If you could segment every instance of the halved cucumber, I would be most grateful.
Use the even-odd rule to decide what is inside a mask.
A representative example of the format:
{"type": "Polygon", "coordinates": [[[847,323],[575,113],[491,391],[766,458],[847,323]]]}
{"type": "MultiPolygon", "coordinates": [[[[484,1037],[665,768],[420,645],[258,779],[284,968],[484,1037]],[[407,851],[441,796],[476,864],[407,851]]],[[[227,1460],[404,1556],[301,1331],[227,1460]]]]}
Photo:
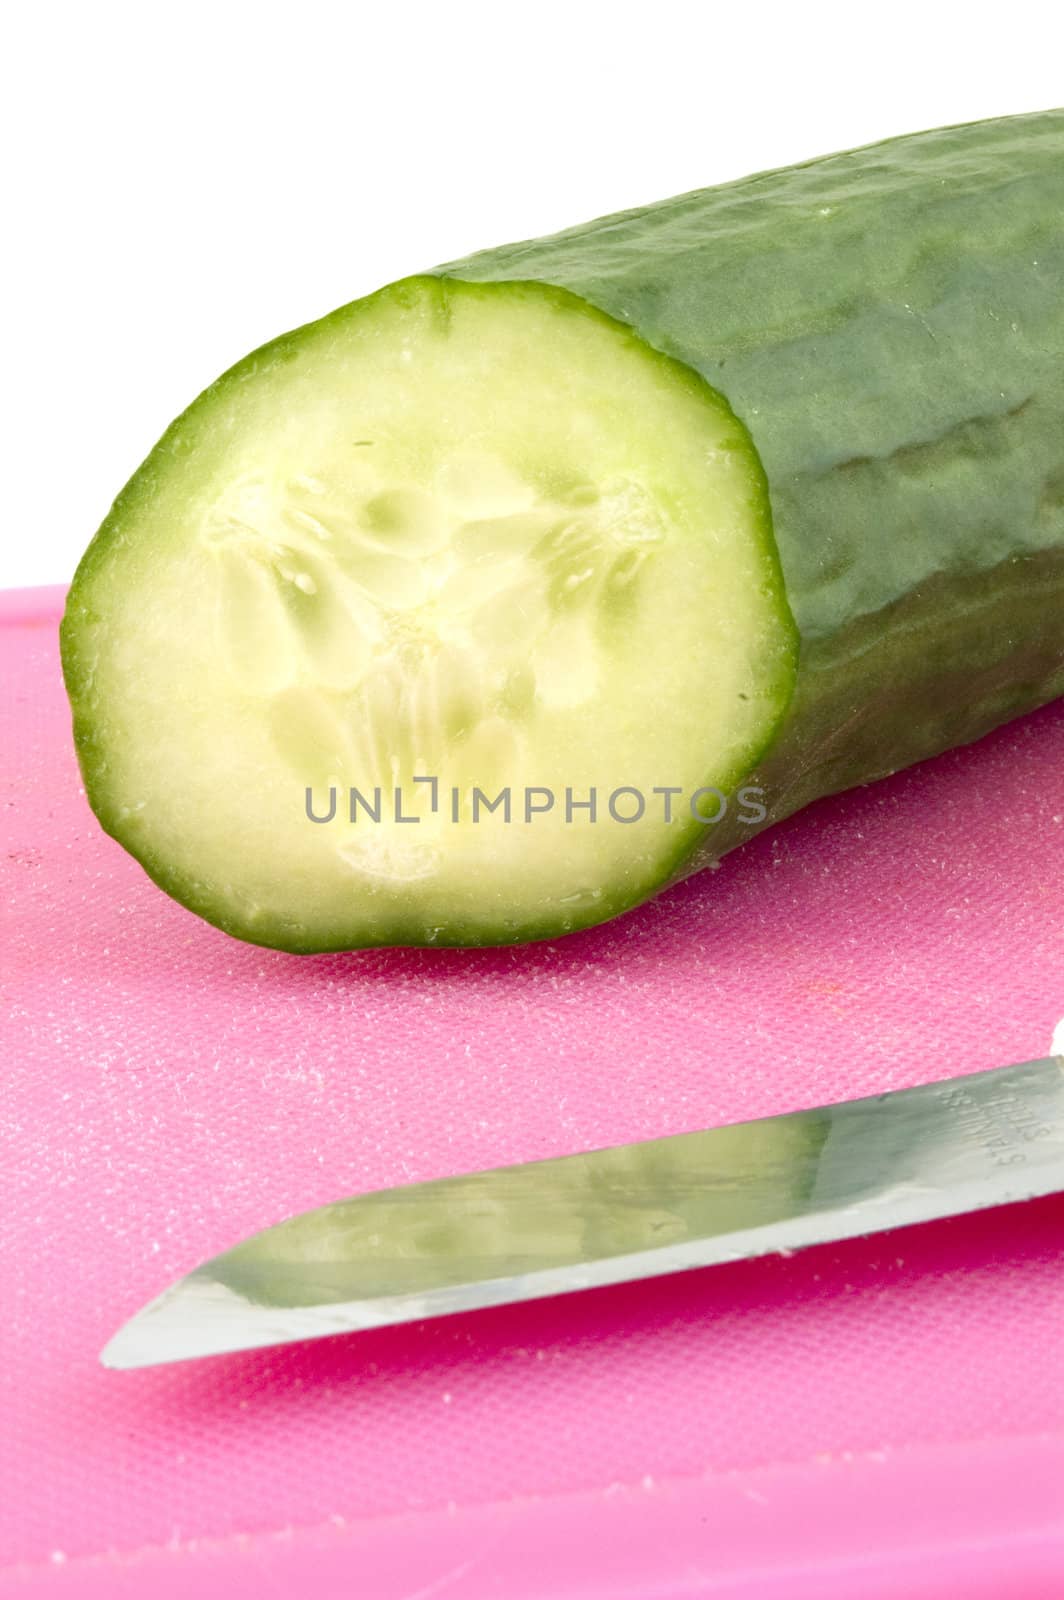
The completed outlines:
{"type": "Polygon", "coordinates": [[[126,493],[78,576],[64,632],[66,666],[90,797],[103,822],[169,891],[208,919],[245,938],[303,951],[388,943],[503,942],[553,934],[615,914],[651,893],[691,850],[720,801],[759,756],[785,709],[794,677],[795,639],[769,526],[763,475],[744,428],[703,380],[565,290],[538,285],[471,285],[428,276],[402,281],[258,352],[207,392],[172,430],[126,493]]]}
{"type": "Polygon", "coordinates": [[[257,352],[213,385],[169,431],[118,500],[77,571],[62,629],[63,662],[87,793],[102,822],[177,899],[240,937],[298,952],[395,943],[499,943],[554,935],[613,916],[808,802],[969,740],[1064,691],[1064,112],[1049,112],[925,132],[710,189],[471,257],[389,287],[257,352]]]}

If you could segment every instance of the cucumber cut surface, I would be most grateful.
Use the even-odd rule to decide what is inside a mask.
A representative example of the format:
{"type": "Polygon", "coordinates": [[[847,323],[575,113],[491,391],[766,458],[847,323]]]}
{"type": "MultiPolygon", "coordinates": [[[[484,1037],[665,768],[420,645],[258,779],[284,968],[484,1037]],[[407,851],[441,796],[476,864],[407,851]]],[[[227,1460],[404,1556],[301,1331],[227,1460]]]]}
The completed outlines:
{"type": "Polygon", "coordinates": [[[566,291],[533,284],[469,285],[428,276],[404,281],[266,348],[221,380],[181,419],[121,500],[78,578],[64,627],[65,658],[89,792],[101,819],[164,886],[203,915],[243,937],[302,951],[386,943],[496,943],[554,934],[614,914],[650,894],[706,829],[690,798],[705,789],[727,793],[769,741],[793,686],[795,640],[771,536],[761,468],[743,426],[703,380],[566,291]]]}

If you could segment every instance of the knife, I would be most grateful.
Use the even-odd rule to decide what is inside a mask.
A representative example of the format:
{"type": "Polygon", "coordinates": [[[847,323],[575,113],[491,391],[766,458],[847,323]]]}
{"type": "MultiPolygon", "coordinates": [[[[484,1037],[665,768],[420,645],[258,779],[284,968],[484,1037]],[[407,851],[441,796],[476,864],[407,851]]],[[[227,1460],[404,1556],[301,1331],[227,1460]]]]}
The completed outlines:
{"type": "Polygon", "coordinates": [[[100,1359],[111,1368],[131,1368],[309,1339],[656,1276],[866,1235],[1064,1190],[1064,1054],[874,1096],[700,1131],[386,1189],[328,1204],[263,1230],[195,1269],[139,1311],[107,1344],[100,1359]]]}

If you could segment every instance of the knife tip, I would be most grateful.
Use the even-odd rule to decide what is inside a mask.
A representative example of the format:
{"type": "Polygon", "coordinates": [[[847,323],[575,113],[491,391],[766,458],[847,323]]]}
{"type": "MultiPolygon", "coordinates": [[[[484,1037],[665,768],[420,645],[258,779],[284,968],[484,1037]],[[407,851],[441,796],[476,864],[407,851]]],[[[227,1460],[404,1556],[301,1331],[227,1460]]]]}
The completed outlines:
{"type": "Polygon", "coordinates": [[[114,1370],[130,1370],[218,1352],[227,1348],[226,1340],[217,1338],[220,1330],[204,1317],[204,1301],[210,1298],[196,1274],[191,1274],[173,1284],[141,1308],[116,1331],[100,1352],[99,1360],[104,1367],[114,1370]]]}
{"type": "Polygon", "coordinates": [[[138,1358],[129,1336],[131,1330],[137,1319],[135,1317],[120,1327],[103,1348],[99,1356],[100,1363],[106,1368],[113,1370],[125,1370],[142,1364],[138,1358]]]}
{"type": "Polygon", "coordinates": [[[103,1348],[98,1359],[107,1369],[128,1370],[270,1346],[301,1337],[315,1337],[335,1330],[329,1314],[259,1306],[200,1268],[170,1286],[123,1323],[103,1348]]]}

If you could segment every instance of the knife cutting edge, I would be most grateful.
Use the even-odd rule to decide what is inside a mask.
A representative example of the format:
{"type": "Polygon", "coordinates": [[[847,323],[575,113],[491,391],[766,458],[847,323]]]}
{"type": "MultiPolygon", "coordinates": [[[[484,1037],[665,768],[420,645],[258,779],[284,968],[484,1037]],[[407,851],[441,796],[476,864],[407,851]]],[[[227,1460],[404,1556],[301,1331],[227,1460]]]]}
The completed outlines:
{"type": "Polygon", "coordinates": [[[861,1236],[1064,1190],[1064,1056],[1056,1056],[808,1110],[373,1192],[317,1208],[265,1229],[192,1271],[139,1311],[107,1344],[100,1359],[111,1368],[132,1368],[366,1329],[661,1275],[861,1236]]]}

